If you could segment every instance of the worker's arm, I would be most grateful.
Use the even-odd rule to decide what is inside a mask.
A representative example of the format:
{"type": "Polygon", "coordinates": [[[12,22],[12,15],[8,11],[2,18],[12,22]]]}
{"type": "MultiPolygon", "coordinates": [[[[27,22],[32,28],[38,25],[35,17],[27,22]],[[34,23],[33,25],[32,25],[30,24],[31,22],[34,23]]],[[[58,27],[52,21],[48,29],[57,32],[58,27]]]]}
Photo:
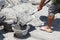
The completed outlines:
{"type": "Polygon", "coordinates": [[[38,11],[41,10],[46,0],[41,0],[39,6],[38,7],[38,11]]]}

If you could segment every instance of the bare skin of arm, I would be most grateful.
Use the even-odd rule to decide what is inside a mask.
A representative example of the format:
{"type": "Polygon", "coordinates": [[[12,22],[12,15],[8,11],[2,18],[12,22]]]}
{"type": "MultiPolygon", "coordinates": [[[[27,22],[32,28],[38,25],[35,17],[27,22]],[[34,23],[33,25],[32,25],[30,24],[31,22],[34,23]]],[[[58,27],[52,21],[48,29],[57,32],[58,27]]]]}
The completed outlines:
{"type": "Polygon", "coordinates": [[[41,0],[39,6],[38,5],[38,10],[39,12],[42,8],[46,0],[41,0]]]}

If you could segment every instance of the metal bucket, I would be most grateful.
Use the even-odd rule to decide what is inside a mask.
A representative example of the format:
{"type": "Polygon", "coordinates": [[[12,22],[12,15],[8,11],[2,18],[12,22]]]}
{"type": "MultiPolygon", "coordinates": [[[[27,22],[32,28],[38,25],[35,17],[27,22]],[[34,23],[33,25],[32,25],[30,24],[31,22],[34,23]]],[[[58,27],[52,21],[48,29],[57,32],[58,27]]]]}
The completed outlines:
{"type": "Polygon", "coordinates": [[[24,36],[28,34],[28,29],[29,31],[30,26],[26,26],[22,28],[24,29],[20,28],[22,27],[18,25],[14,25],[16,26],[12,27],[12,29],[14,32],[15,37],[18,37],[19,38],[24,36]]]}

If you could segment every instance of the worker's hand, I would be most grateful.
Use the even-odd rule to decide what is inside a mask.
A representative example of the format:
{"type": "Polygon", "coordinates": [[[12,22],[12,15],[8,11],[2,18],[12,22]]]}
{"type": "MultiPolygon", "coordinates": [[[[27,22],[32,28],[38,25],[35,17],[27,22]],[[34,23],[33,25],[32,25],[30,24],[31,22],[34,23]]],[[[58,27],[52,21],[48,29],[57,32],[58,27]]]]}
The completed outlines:
{"type": "Polygon", "coordinates": [[[41,10],[43,6],[38,5],[40,6],[37,7],[38,11],[40,11],[41,10]]]}

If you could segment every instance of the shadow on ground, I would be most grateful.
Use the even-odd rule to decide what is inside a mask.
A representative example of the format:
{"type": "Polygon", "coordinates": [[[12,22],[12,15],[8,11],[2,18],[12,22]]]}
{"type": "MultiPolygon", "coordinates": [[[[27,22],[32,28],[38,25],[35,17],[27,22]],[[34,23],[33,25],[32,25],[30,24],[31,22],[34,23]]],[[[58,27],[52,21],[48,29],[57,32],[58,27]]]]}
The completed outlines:
{"type": "Polygon", "coordinates": [[[56,31],[60,31],[60,18],[56,18],[54,21],[52,26],[54,27],[53,30],[56,31]]]}
{"type": "MultiPolygon", "coordinates": [[[[55,18],[57,19],[54,19],[52,26],[53,26],[53,30],[55,31],[59,31],[60,33],[60,18],[55,18]]],[[[48,24],[47,23],[47,16],[40,16],[40,20],[44,22],[45,24],[44,25],[48,24]]]]}
{"type": "Polygon", "coordinates": [[[36,30],[35,26],[31,25],[29,25],[30,27],[29,32],[36,30]]]}
{"type": "Polygon", "coordinates": [[[5,30],[0,30],[0,40],[4,40],[4,38],[5,38],[3,34],[7,33],[3,31],[5,30]]]}
{"type": "Polygon", "coordinates": [[[44,21],[44,25],[43,26],[47,24],[47,16],[40,16],[39,20],[40,19],[43,23],[44,21]]]}
{"type": "Polygon", "coordinates": [[[15,38],[20,39],[26,39],[30,37],[30,34],[28,32],[27,35],[20,37],[16,37],[18,36],[14,35],[15,38]]]}

